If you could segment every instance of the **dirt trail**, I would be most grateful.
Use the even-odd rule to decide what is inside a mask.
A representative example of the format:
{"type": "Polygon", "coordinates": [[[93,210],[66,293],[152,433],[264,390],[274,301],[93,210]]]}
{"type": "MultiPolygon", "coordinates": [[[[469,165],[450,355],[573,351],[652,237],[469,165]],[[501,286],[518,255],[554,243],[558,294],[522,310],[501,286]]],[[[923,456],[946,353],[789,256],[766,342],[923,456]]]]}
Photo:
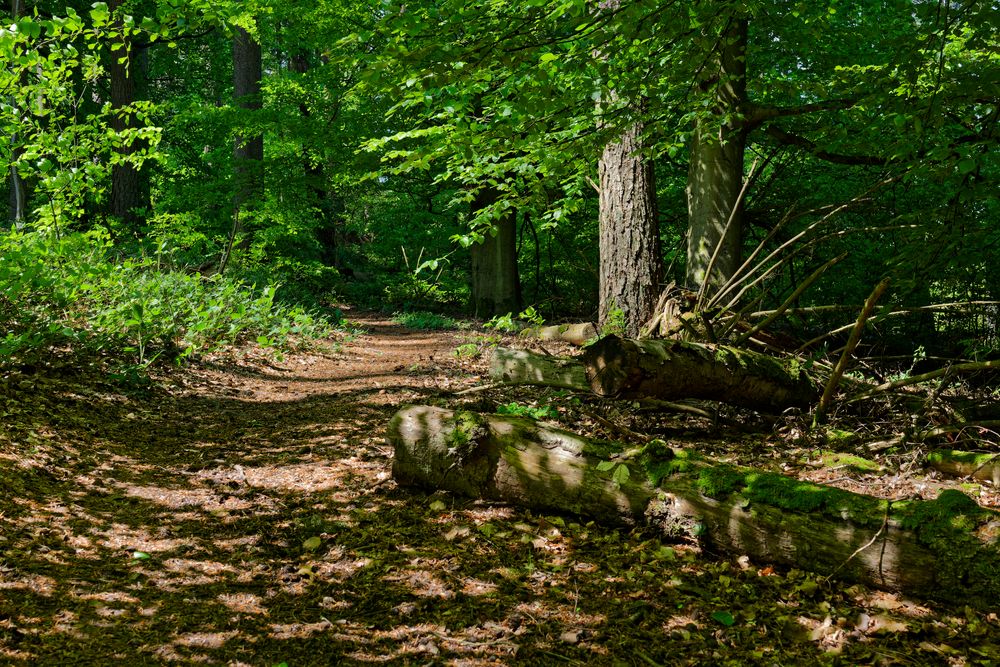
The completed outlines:
{"type": "MultiPolygon", "coordinates": [[[[378,606],[386,591],[369,592],[341,582],[368,565],[367,549],[385,550],[369,528],[379,512],[392,511],[394,504],[375,497],[389,479],[389,450],[384,444],[384,426],[398,405],[471,381],[453,359],[457,334],[409,331],[379,319],[365,318],[357,322],[366,332],[332,355],[294,355],[283,363],[227,365],[172,374],[166,388],[124,396],[84,379],[36,378],[18,381],[26,392],[3,440],[4,472],[19,459],[0,491],[0,663],[97,664],[180,661],[269,663],[325,664],[330,655],[382,653],[371,637],[354,638],[357,626],[339,617],[389,612],[393,604],[378,606]],[[335,629],[343,646],[331,653],[329,641],[335,629]]],[[[373,583],[361,576],[362,589],[373,583]]]]}
{"type": "Polygon", "coordinates": [[[0,397],[0,664],[61,665],[161,664],[300,665],[371,664],[734,664],[815,663],[827,649],[839,650],[849,665],[906,655],[928,663],[970,644],[994,652],[1000,628],[996,620],[938,611],[857,588],[818,586],[801,573],[778,573],[699,557],[689,548],[499,507],[399,489],[390,479],[391,452],[384,442],[385,424],[399,405],[409,402],[456,403],[441,392],[480,383],[475,363],[457,359],[452,351],[467,335],[406,330],[376,317],[358,321],[367,332],[330,355],[293,355],[281,363],[249,361],[173,371],[150,387],[126,393],[88,369],[65,368],[2,379],[0,397]]]}

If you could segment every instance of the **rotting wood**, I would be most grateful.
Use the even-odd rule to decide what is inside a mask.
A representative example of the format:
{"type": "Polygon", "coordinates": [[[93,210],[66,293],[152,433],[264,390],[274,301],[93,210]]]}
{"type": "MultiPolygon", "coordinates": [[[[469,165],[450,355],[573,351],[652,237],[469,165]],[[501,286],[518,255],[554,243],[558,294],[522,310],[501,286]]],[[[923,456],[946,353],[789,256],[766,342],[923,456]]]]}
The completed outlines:
{"type": "Polygon", "coordinates": [[[659,443],[645,446],[632,459],[620,459],[610,445],[522,418],[450,411],[426,405],[403,408],[389,423],[389,440],[395,451],[393,474],[398,484],[452,492],[469,497],[503,501],[538,510],[564,512],[615,525],[643,524],[669,537],[695,537],[708,547],[757,560],[806,569],[894,591],[992,606],[1000,594],[1000,513],[980,508],[972,499],[957,491],[945,491],[934,501],[888,501],[802,481],[780,475],[715,464],[687,451],[676,452],[659,443]]]}
{"type": "Polygon", "coordinates": [[[492,354],[490,362],[490,378],[495,381],[511,384],[526,384],[568,389],[583,392],[590,392],[590,386],[587,380],[584,366],[576,359],[535,354],[527,351],[507,348],[497,348],[492,354]]]}
{"type": "Polygon", "coordinates": [[[726,346],[713,346],[670,340],[630,340],[610,336],[593,345],[576,358],[541,355],[522,350],[496,348],[490,362],[490,378],[495,382],[556,387],[608,397],[672,400],[693,398],[718,401],[767,412],[780,412],[790,407],[807,407],[816,395],[815,387],[805,374],[773,357],[752,351],[726,346]]]}
{"type": "Polygon", "coordinates": [[[543,341],[559,341],[581,346],[596,339],[598,335],[597,329],[593,323],[581,323],[554,325],[542,327],[530,327],[522,330],[519,335],[543,341]]]}
{"type": "Polygon", "coordinates": [[[982,453],[945,449],[932,451],[927,458],[928,464],[936,470],[945,474],[962,477],[967,477],[990,482],[995,485],[1000,485],[1000,454],[992,453],[982,453]]]}
{"type": "Polygon", "coordinates": [[[723,345],[706,345],[670,340],[631,340],[609,336],[587,348],[581,358],[586,368],[591,390],[598,395],[631,398],[652,397],[667,400],[683,398],[710,399],[766,412],[780,412],[790,407],[806,407],[811,404],[816,394],[815,386],[802,371],[773,357],[747,350],[723,345]]]}

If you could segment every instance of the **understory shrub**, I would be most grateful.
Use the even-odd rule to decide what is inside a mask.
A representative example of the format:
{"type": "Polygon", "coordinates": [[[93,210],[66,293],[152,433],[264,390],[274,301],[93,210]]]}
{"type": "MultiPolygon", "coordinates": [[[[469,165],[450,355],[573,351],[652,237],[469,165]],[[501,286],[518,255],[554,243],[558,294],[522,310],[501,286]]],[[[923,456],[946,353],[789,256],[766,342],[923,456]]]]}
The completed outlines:
{"type": "Polygon", "coordinates": [[[333,322],[301,307],[275,302],[276,284],[259,288],[229,276],[205,276],[169,269],[161,256],[130,258],[115,257],[107,236],[99,232],[78,233],[57,238],[38,232],[0,235],[0,332],[0,367],[60,347],[76,352],[89,351],[118,356],[128,363],[144,366],[163,359],[180,361],[231,343],[254,339],[261,345],[284,351],[330,335],[333,322]]]}

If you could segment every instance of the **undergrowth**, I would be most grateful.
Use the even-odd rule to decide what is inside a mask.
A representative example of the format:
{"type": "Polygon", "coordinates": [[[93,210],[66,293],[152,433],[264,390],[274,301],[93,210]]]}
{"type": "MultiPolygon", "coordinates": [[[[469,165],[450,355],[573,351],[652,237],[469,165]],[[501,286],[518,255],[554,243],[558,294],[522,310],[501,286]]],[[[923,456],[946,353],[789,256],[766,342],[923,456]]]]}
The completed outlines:
{"type": "Polygon", "coordinates": [[[180,362],[233,343],[255,340],[258,344],[279,351],[301,347],[331,334],[335,323],[311,310],[275,302],[276,284],[260,288],[226,275],[208,277],[165,268],[158,255],[147,257],[116,257],[107,236],[99,232],[67,234],[58,239],[43,233],[11,233],[0,236],[0,332],[0,367],[21,362],[58,348],[76,353],[98,353],[141,368],[167,360],[180,362]]]}
{"type": "Polygon", "coordinates": [[[417,311],[415,312],[399,312],[394,314],[393,321],[399,325],[414,329],[427,330],[441,330],[467,328],[467,326],[462,322],[446,316],[429,312],[417,311]]]}

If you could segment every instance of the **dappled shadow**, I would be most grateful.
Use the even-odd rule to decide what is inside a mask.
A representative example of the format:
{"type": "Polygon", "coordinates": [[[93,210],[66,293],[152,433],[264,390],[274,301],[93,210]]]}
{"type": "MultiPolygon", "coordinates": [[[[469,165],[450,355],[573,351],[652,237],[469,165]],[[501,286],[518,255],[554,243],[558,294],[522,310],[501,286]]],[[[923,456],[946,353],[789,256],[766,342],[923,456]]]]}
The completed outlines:
{"type": "MultiPolygon", "coordinates": [[[[545,517],[492,504],[399,489],[390,478],[391,450],[384,440],[385,424],[401,403],[424,401],[444,376],[456,386],[473,383],[456,365],[398,376],[383,368],[415,363],[421,355],[446,357],[453,341],[437,339],[402,353],[392,352],[398,329],[365,324],[371,334],[356,343],[369,367],[359,370],[320,359],[302,372],[282,367],[289,377],[241,376],[241,385],[219,368],[185,374],[191,382],[124,396],[98,381],[44,385],[37,394],[15,396],[4,409],[17,420],[5,423],[3,450],[18,456],[0,461],[0,664],[177,664],[315,665],[395,662],[405,664],[671,664],[813,662],[828,646],[820,641],[840,630],[845,662],[868,662],[910,636],[932,645],[973,631],[959,624],[925,628],[921,619],[890,635],[858,630],[860,616],[876,617],[861,588],[851,593],[805,585],[805,575],[699,561],[694,549],[554,516],[545,517]]],[[[909,609],[883,611],[897,618],[919,617],[909,609]]],[[[988,649],[997,628],[975,636],[988,649]]],[[[915,661],[938,656],[930,649],[914,650],[915,661]]]]}

